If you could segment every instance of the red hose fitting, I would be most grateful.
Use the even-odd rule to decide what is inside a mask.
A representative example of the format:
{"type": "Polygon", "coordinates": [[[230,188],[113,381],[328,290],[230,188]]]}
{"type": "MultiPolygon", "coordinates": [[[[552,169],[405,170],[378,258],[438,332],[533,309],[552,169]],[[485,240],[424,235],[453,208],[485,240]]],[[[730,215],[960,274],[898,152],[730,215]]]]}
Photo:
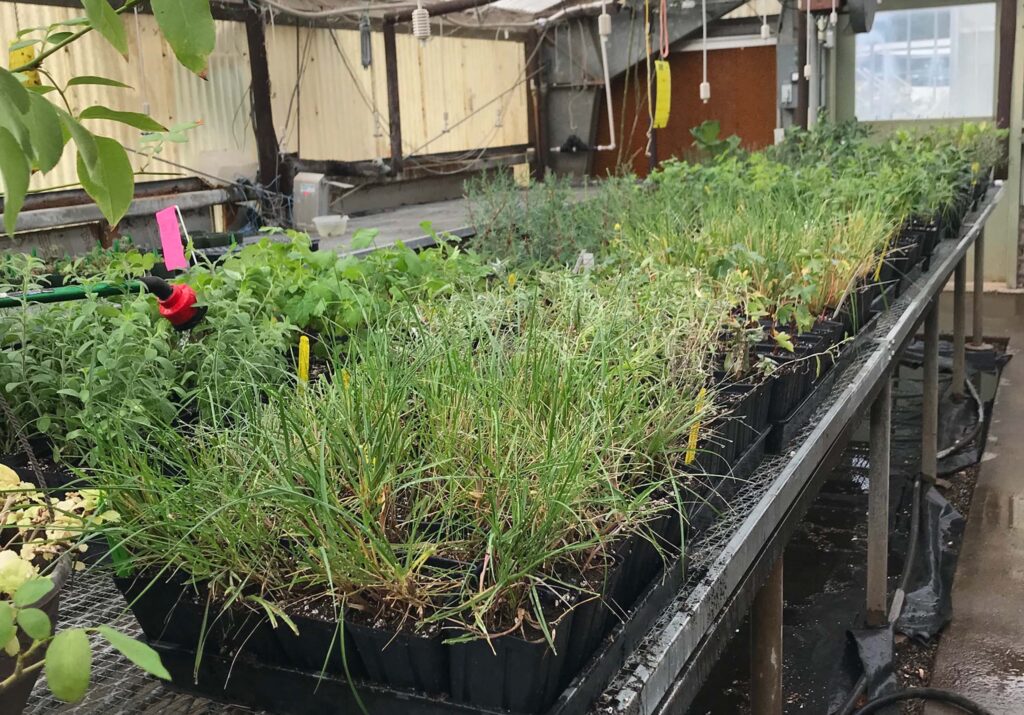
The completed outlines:
{"type": "Polygon", "coordinates": [[[194,326],[202,317],[204,312],[196,306],[197,296],[195,292],[188,284],[175,284],[172,288],[172,293],[167,299],[159,300],[159,311],[161,316],[165,318],[178,330],[185,330],[194,326]]]}

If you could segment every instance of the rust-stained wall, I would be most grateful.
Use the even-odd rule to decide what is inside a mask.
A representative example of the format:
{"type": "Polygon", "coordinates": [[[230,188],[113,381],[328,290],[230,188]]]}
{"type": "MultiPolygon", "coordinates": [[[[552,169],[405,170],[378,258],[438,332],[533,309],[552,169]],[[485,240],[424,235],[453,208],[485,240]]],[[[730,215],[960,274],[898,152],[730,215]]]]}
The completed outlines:
{"type": "MultiPolygon", "coordinates": [[[[163,163],[160,158],[228,179],[245,169],[255,173],[256,154],[250,119],[248,54],[244,27],[241,23],[217,21],[217,47],[211,59],[208,82],[198,79],[177,63],[150,15],[129,15],[124,18],[131,60],[127,62],[94,33],[86,36],[69,52],[59,53],[47,59],[45,67],[60,84],[75,75],[101,75],[131,84],[132,90],[80,85],[67,94],[75,110],[99,103],[116,109],[148,113],[165,125],[201,120],[186,143],[166,143],[155,160],[132,156],[137,170],[151,172],[138,180],[197,174],[163,163]]],[[[373,35],[374,69],[360,66],[358,31],[269,26],[267,36],[275,125],[284,151],[300,151],[303,158],[355,161],[388,157],[387,106],[382,37],[373,35]],[[381,127],[376,137],[371,106],[376,95],[381,127]],[[304,64],[300,92],[294,92],[298,71],[304,64]]],[[[465,151],[470,159],[479,148],[524,144],[528,142],[523,44],[511,41],[435,37],[423,45],[409,35],[397,36],[405,152],[428,153],[465,151]],[[444,110],[448,111],[448,131],[444,131],[444,110]]],[[[0,1],[0,42],[12,41],[19,29],[47,25],[81,15],[81,10],[0,1]]],[[[51,173],[32,177],[32,189],[61,187],[77,183],[73,150],[51,173]]],[[[90,127],[135,149],[141,148],[140,132],[121,124],[89,120],[90,127]]],[[[8,64],[5,51],[0,62],[8,64]]]]}
{"type": "MultiPolygon", "coordinates": [[[[691,128],[708,119],[718,119],[721,123],[723,136],[738,134],[747,148],[761,148],[772,143],[775,124],[775,47],[762,45],[742,48],[715,49],[708,53],[708,71],[712,92],[711,100],[705,105],[698,96],[702,65],[701,53],[697,51],[674,52],[669,58],[672,72],[672,103],[668,127],[657,131],[657,156],[659,160],[682,155],[692,146],[691,128]]],[[[630,73],[613,82],[613,103],[620,140],[620,150],[595,154],[593,173],[599,177],[615,170],[621,164],[641,176],[646,175],[648,163],[646,153],[648,120],[645,69],[641,63],[637,77],[630,73]]],[[[606,143],[608,138],[606,111],[602,100],[598,126],[598,144],[606,143]]]]}

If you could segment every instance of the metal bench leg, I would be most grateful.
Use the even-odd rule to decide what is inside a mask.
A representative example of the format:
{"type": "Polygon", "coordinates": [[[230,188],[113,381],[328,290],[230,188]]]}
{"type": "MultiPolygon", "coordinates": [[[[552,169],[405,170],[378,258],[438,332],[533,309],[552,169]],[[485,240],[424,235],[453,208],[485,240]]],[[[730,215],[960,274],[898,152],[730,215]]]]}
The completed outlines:
{"type": "Polygon", "coordinates": [[[876,627],[884,625],[887,619],[887,588],[889,516],[891,408],[892,382],[887,376],[870,410],[870,449],[868,523],[867,582],[867,622],[869,626],[876,627]]]}
{"type": "Polygon", "coordinates": [[[783,559],[781,555],[775,563],[767,580],[756,597],[751,612],[751,712],[755,715],[783,715],[782,681],[783,571],[783,559]]]}
{"type": "Polygon", "coordinates": [[[939,341],[938,308],[937,300],[933,300],[925,317],[924,324],[925,330],[923,372],[923,397],[921,471],[924,482],[934,483],[937,476],[938,400],[938,345],[939,341]]]}
{"type": "Polygon", "coordinates": [[[954,275],[954,331],[952,391],[954,400],[961,401],[965,395],[965,353],[966,319],[966,258],[962,258],[957,264],[954,275]]]}

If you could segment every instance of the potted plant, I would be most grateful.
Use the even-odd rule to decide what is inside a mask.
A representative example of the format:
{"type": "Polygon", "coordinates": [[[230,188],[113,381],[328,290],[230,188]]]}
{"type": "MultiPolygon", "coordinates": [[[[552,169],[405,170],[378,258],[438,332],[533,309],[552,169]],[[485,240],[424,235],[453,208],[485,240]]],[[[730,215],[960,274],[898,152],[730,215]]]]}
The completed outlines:
{"type": "Polygon", "coordinates": [[[45,672],[48,686],[56,698],[74,703],[84,696],[89,684],[91,665],[90,635],[100,637],[145,671],[160,678],[170,679],[158,655],[146,645],[104,625],[91,628],[72,628],[57,632],[60,594],[69,582],[75,567],[74,553],[84,547],[81,538],[106,521],[117,520],[116,512],[102,510],[99,492],[88,490],[65,493],[61,498],[50,496],[31,484],[22,481],[12,469],[0,463],[0,634],[0,712],[11,715],[22,712],[41,671],[45,672]]]}

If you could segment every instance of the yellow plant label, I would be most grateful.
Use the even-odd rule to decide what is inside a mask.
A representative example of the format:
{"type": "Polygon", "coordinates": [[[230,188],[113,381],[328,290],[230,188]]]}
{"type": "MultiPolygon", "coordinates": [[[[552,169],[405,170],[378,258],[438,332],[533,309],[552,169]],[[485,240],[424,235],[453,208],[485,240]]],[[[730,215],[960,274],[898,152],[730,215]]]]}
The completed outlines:
{"type": "Polygon", "coordinates": [[[701,388],[697,397],[697,403],[695,407],[695,415],[698,419],[691,428],[689,435],[688,444],[684,459],[684,463],[688,465],[693,463],[696,456],[697,443],[701,426],[700,416],[703,412],[706,399],[706,388],[701,388]]]}
{"type": "Polygon", "coordinates": [[[653,124],[654,129],[661,129],[666,127],[669,120],[671,105],[671,71],[669,62],[664,60],[655,60],[656,82],[656,103],[653,124]]]}
{"type": "Polygon", "coordinates": [[[310,348],[309,338],[304,335],[300,337],[297,371],[298,380],[300,384],[307,383],[309,378],[310,348]]]}
{"type": "MultiPolygon", "coordinates": [[[[35,59],[35,46],[31,45],[17,49],[9,50],[9,58],[8,67],[13,68],[19,67],[35,59]]],[[[34,70],[24,73],[25,81],[25,86],[40,86],[39,73],[34,70]]]]}

